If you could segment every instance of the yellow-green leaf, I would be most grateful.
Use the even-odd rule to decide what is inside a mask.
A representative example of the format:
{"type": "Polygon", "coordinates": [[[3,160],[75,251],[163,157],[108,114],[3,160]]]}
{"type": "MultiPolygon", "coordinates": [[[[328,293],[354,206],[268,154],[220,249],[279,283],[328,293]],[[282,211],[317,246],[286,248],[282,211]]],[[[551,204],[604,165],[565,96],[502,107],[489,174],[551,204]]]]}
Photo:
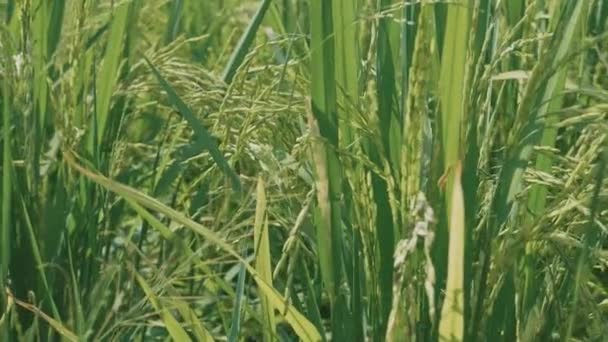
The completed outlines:
{"type": "Polygon", "coordinates": [[[453,180],[453,185],[451,195],[451,205],[449,224],[449,237],[448,272],[446,288],[446,295],[442,306],[441,319],[439,329],[440,338],[443,340],[454,341],[462,341],[464,337],[464,295],[463,291],[464,271],[465,217],[464,197],[461,182],[461,177],[462,171],[460,162],[457,162],[454,168],[453,180]]]}
{"type": "MultiPolygon", "coordinates": [[[[264,180],[260,176],[257,186],[257,201],[254,228],[255,264],[256,269],[263,281],[272,287],[272,275],[270,247],[268,232],[268,220],[266,214],[266,205],[265,184],[264,180]]],[[[262,315],[264,322],[264,341],[273,341],[276,334],[276,324],[274,314],[274,308],[267,295],[265,295],[260,287],[261,293],[262,315]]]]}
{"type": "Polygon", "coordinates": [[[135,276],[143,291],[155,310],[159,311],[162,320],[167,330],[171,336],[175,341],[191,341],[189,336],[169,310],[163,306],[161,304],[151,288],[144,278],[139,275],[140,274],[135,273],[135,276]]]}

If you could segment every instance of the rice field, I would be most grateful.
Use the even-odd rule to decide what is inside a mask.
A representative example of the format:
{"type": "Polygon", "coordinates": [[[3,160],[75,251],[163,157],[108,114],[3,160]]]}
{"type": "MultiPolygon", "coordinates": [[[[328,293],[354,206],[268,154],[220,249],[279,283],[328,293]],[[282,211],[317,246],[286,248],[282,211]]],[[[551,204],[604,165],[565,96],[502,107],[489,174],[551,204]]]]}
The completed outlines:
{"type": "Polygon", "coordinates": [[[608,0],[0,0],[0,341],[607,341],[608,333],[608,0]]]}

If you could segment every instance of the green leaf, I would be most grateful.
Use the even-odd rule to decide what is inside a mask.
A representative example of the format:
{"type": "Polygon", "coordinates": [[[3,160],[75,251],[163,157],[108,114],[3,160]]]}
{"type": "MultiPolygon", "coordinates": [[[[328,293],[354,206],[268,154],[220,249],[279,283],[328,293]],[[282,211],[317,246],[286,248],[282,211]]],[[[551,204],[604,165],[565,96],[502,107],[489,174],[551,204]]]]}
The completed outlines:
{"type": "Polygon", "coordinates": [[[176,341],[192,341],[186,331],[182,328],[180,324],[167,308],[162,305],[153,290],[150,286],[141,275],[136,272],[135,271],[134,275],[149,301],[156,311],[158,311],[165,326],[172,338],[176,341]]]}
{"type": "MultiPolygon", "coordinates": [[[[442,145],[444,152],[444,166],[446,170],[454,166],[461,157],[461,147],[462,141],[461,137],[465,106],[464,90],[466,86],[465,72],[467,64],[467,47],[470,16],[469,10],[470,0],[459,0],[448,3],[447,18],[444,40],[444,45],[442,51],[439,91],[441,106],[442,145]]],[[[449,174],[447,188],[448,212],[450,212],[450,203],[453,178],[453,173],[449,174]]]]}
{"type": "Polygon", "coordinates": [[[342,178],[340,161],[336,150],[338,146],[339,139],[334,61],[334,49],[332,15],[332,2],[316,0],[311,3],[311,103],[309,117],[311,130],[325,140],[316,142],[312,152],[316,176],[316,185],[318,208],[316,231],[322,277],[332,305],[336,300],[338,289],[341,280],[342,250],[340,244],[342,239],[341,234],[341,224],[340,201],[342,189],[342,178]]]}
{"type": "Polygon", "coordinates": [[[241,316],[242,308],[244,300],[243,295],[245,287],[246,269],[242,263],[239,269],[239,273],[237,283],[235,303],[231,320],[231,326],[230,331],[228,337],[228,342],[237,342],[240,334],[241,324],[241,316]]]}
{"type": "Polygon", "coordinates": [[[169,100],[175,108],[189,124],[194,131],[195,137],[196,149],[209,151],[210,155],[219,167],[231,180],[233,189],[239,193],[241,190],[241,183],[239,177],[229,164],[219,149],[217,144],[212,136],[189,108],[178,95],[172,86],[164,79],[160,73],[148,59],[144,58],[162,87],[168,95],[169,100]]]}
{"type": "Polygon", "coordinates": [[[465,210],[464,197],[461,182],[462,171],[461,166],[458,160],[454,169],[453,180],[453,188],[451,192],[451,208],[449,220],[449,233],[448,274],[445,292],[446,293],[442,308],[439,329],[439,333],[440,339],[450,341],[464,341],[464,265],[465,235],[465,210]]]}
{"type": "Polygon", "coordinates": [[[185,323],[192,327],[195,336],[197,341],[206,342],[214,342],[214,338],[211,334],[200,321],[195,312],[190,308],[186,302],[180,300],[172,299],[173,304],[176,306],[185,323]]]}
{"type": "MultiPolygon", "coordinates": [[[[268,220],[266,212],[266,204],[265,183],[262,177],[258,179],[256,203],[256,212],[254,224],[254,239],[255,261],[256,269],[260,276],[268,285],[272,286],[273,282],[272,277],[272,272],[269,236],[268,227],[268,220]]],[[[261,291],[261,304],[262,316],[264,320],[264,341],[273,341],[276,334],[276,323],[274,313],[274,309],[268,297],[261,291]]]]}
{"type": "Polygon", "coordinates": [[[117,82],[117,77],[123,55],[123,48],[128,21],[129,3],[125,2],[114,9],[113,15],[109,29],[106,50],[99,76],[96,81],[95,87],[97,92],[95,96],[96,102],[95,111],[96,109],[96,120],[97,140],[91,146],[99,146],[102,142],[109,117],[112,97],[114,93],[117,82]]]}
{"type": "MultiPolygon", "coordinates": [[[[12,178],[13,170],[13,163],[11,149],[11,143],[13,140],[11,132],[12,113],[9,101],[11,98],[8,79],[3,79],[2,84],[2,121],[2,182],[0,231],[0,289],[5,289],[8,276],[8,267],[10,262],[11,242],[11,223],[12,191],[13,182],[12,178]]],[[[0,312],[4,312],[8,305],[4,292],[0,296],[0,312]]],[[[8,339],[8,330],[0,325],[0,336],[4,339],[8,339]]],[[[5,56],[0,56],[3,61],[5,56]]]]}
{"type": "Polygon", "coordinates": [[[239,41],[231,56],[229,61],[224,70],[222,78],[225,83],[230,84],[235,76],[236,72],[244,60],[255,38],[255,36],[269,7],[271,3],[271,0],[262,0],[259,7],[239,41]]]}

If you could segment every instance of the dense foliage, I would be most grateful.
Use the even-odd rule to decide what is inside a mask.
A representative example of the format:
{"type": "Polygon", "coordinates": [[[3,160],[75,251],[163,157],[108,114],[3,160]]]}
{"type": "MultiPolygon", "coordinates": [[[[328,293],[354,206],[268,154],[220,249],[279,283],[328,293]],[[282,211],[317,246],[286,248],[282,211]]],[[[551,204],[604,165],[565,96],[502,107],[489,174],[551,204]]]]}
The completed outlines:
{"type": "Polygon", "coordinates": [[[0,0],[0,341],[118,340],[271,341],[604,341],[608,336],[608,34],[608,1],[604,0],[274,0],[0,0]]]}

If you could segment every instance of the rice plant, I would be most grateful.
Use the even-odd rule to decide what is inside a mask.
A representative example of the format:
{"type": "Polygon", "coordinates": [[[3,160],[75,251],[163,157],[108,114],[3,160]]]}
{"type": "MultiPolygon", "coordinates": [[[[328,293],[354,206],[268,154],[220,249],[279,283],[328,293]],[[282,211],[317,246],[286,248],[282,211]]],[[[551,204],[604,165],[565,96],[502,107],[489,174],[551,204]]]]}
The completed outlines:
{"type": "Polygon", "coordinates": [[[0,0],[0,341],[604,341],[608,335],[608,0],[208,0],[0,0]]]}

